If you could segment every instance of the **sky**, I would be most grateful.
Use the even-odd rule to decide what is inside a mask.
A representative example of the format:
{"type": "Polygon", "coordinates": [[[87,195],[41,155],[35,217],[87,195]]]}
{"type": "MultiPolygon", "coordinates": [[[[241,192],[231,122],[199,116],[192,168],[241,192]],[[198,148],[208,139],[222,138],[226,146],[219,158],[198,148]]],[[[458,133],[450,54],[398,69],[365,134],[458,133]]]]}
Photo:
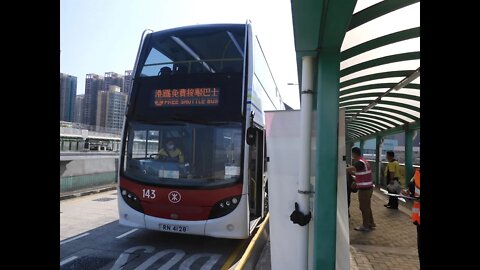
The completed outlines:
{"type": "Polygon", "coordinates": [[[259,39],[284,102],[295,109],[299,109],[299,96],[298,85],[286,85],[289,83],[298,84],[290,0],[134,0],[60,0],[60,72],[72,75],[77,77],[77,94],[83,94],[85,90],[85,75],[92,72],[103,76],[105,72],[115,72],[123,75],[125,70],[133,69],[141,35],[144,29],[148,28],[156,31],[188,25],[218,23],[244,23],[248,19],[252,22],[252,26],[259,39]]]}

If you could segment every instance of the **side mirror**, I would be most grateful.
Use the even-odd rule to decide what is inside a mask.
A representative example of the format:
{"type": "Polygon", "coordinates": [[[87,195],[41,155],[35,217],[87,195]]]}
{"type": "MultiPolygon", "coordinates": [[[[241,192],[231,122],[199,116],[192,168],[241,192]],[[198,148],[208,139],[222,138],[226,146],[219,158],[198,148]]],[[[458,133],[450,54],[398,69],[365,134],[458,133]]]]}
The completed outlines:
{"type": "Polygon", "coordinates": [[[251,127],[250,126],[247,130],[246,137],[246,141],[248,145],[254,145],[256,140],[256,132],[255,128],[251,127]]]}

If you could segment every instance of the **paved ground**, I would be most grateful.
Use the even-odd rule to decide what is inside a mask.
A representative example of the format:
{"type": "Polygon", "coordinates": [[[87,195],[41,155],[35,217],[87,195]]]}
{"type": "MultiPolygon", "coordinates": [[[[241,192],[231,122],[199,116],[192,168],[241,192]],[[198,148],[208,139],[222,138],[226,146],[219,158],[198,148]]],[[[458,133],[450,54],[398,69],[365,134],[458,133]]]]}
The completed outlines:
{"type": "Polygon", "coordinates": [[[188,269],[225,269],[239,257],[234,254],[241,255],[247,245],[242,242],[245,240],[226,239],[166,233],[141,229],[135,229],[120,225],[118,221],[117,198],[115,189],[108,191],[60,201],[60,269],[188,269]]]}
{"type": "Polygon", "coordinates": [[[270,270],[271,268],[271,258],[270,245],[270,241],[268,240],[264,247],[259,259],[256,265],[254,270],[270,270]]]}
{"type": "MultiPolygon", "coordinates": [[[[361,224],[361,213],[358,207],[358,197],[356,193],[352,194],[350,210],[351,215],[350,222],[350,260],[351,270],[374,270],[378,269],[393,270],[412,270],[419,269],[418,255],[416,245],[416,227],[410,222],[411,206],[400,202],[400,210],[391,210],[382,206],[388,202],[388,198],[376,189],[372,198],[372,210],[377,229],[369,232],[357,232],[353,228],[361,224]]],[[[270,243],[268,241],[257,264],[255,270],[271,270],[270,243]]]]}
{"type": "MultiPolygon", "coordinates": [[[[141,230],[131,232],[132,229],[118,224],[116,190],[60,201],[60,223],[61,269],[111,269],[127,263],[126,269],[137,267],[144,269],[150,266],[160,266],[179,257],[178,264],[187,263],[193,263],[192,268],[202,267],[204,262],[208,265],[205,269],[219,269],[225,262],[229,255],[239,243],[239,241],[225,241],[207,237],[191,237],[141,230]],[[165,253],[168,248],[172,253],[165,253]],[[130,234],[116,238],[130,232],[130,234]],[[202,259],[201,255],[208,255],[202,259]],[[80,236],[77,240],[73,238],[80,236]]],[[[372,209],[377,229],[369,232],[359,232],[352,229],[361,224],[361,214],[358,208],[357,194],[353,194],[350,209],[351,216],[350,220],[351,270],[390,269],[394,270],[407,269],[419,269],[418,255],[416,247],[416,229],[410,220],[410,209],[400,206],[401,210],[391,210],[382,206],[387,202],[387,198],[378,191],[375,191],[372,200],[372,209]]],[[[257,265],[256,270],[270,270],[270,251],[268,242],[257,265]]]]}
{"type": "Polygon", "coordinates": [[[352,229],[361,224],[361,213],[358,207],[358,198],[357,194],[352,194],[350,209],[351,216],[350,220],[351,270],[389,269],[393,270],[408,269],[419,269],[419,266],[416,237],[416,227],[412,223],[410,219],[410,209],[401,205],[399,210],[386,209],[383,205],[387,203],[388,199],[380,192],[376,190],[372,198],[372,210],[377,229],[369,232],[360,232],[352,229]]]}
{"type": "Polygon", "coordinates": [[[116,190],[112,190],[89,195],[60,201],[60,241],[65,239],[93,229],[109,223],[118,220],[117,199],[116,190]]]}

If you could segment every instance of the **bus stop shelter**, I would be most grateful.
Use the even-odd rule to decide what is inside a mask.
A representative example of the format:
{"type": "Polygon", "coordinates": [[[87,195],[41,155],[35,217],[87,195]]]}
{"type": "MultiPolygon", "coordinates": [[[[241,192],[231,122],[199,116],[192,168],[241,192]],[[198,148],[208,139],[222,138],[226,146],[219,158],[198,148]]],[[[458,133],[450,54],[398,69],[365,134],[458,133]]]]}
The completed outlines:
{"type": "Polygon", "coordinates": [[[316,117],[316,165],[314,232],[313,247],[313,269],[335,269],[336,253],[337,159],[339,108],[345,108],[346,149],[348,154],[354,142],[360,142],[361,147],[366,139],[376,138],[376,183],[378,178],[380,159],[379,149],[382,137],[398,132],[405,132],[405,177],[413,176],[412,155],[412,140],[415,130],[420,128],[420,4],[418,0],[340,0],[336,1],[316,0],[291,0],[296,55],[299,79],[307,73],[312,74],[313,88],[304,82],[300,81],[301,109],[305,109],[305,94],[312,94],[312,107],[316,117]]]}

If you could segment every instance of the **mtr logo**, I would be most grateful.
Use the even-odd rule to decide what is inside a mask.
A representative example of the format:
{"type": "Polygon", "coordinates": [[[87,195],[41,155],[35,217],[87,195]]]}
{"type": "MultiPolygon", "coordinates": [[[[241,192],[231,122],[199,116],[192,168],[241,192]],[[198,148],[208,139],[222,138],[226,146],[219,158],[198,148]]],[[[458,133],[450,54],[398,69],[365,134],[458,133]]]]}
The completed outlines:
{"type": "Polygon", "coordinates": [[[168,194],[168,198],[170,202],[175,204],[176,203],[180,202],[181,200],[181,194],[177,191],[172,191],[168,194]]]}

